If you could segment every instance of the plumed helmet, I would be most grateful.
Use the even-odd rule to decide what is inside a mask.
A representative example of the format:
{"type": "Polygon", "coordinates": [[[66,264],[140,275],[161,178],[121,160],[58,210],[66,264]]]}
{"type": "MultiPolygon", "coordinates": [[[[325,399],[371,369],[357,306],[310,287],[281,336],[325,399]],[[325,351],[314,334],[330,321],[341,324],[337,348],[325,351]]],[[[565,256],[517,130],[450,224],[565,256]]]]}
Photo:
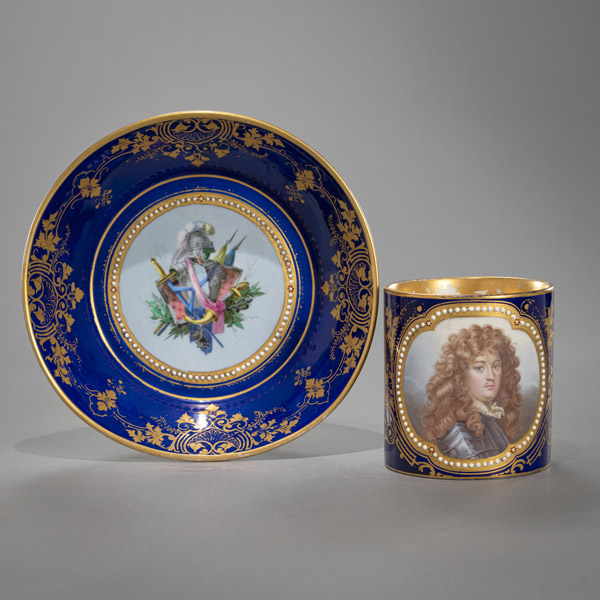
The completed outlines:
{"type": "Polygon", "coordinates": [[[171,264],[175,264],[184,259],[187,255],[190,237],[193,233],[199,233],[207,238],[215,234],[215,229],[210,223],[202,221],[193,221],[186,224],[178,233],[177,245],[177,249],[172,258],[171,264]]]}

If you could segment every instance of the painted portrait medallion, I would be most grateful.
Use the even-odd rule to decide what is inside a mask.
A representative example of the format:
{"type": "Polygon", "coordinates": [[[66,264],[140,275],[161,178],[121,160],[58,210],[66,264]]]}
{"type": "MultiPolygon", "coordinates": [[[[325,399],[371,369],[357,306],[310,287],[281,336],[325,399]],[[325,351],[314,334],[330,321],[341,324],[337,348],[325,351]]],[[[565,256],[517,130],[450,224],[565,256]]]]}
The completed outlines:
{"type": "Polygon", "coordinates": [[[510,278],[464,278],[455,280],[466,287],[480,285],[475,291],[449,293],[446,289],[434,293],[436,279],[398,283],[386,288],[386,358],[388,378],[388,399],[386,403],[386,463],[391,469],[418,475],[448,477],[472,477],[513,475],[541,469],[548,465],[549,451],[552,330],[552,288],[546,283],[510,278]],[[503,287],[510,291],[502,296],[503,287]]]}
{"type": "Polygon", "coordinates": [[[407,412],[416,434],[428,442],[436,443],[441,453],[446,457],[456,459],[488,459],[502,454],[528,432],[534,422],[540,389],[540,370],[533,340],[522,330],[514,330],[506,320],[499,317],[446,319],[427,335],[418,335],[406,356],[403,383],[403,396],[407,412]]]}

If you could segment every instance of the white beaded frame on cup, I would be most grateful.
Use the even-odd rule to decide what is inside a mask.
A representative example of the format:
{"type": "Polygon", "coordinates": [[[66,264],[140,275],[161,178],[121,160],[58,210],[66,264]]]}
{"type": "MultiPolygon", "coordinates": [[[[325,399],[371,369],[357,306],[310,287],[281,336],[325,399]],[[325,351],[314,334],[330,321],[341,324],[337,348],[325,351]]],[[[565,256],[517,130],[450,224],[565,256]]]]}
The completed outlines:
{"type": "Polygon", "coordinates": [[[458,472],[484,472],[501,468],[521,460],[539,440],[541,431],[545,429],[550,401],[548,354],[542,333],[535,322],[528,316],[522,313],[512,304],[491,301],[486,303],[480,301],[449,303],[433,307],[422,316],[415,317],[404,329],[401,338],[397,343],[395,351],[394,394],[397,430],[417,454],[428,458],[441,469],[458,472]],[[517,441],[509,445],[507,450],[493,457],[486,459],[454,459],[442,454],[436,444],[425,440],[417,434],[407,413],[403,395],[404,373],[404,365],[414,339],[423,332],[434,329],[439,322],[450,318],[484,316],[502,317],[510,322],[512,329],[518,329],[527,332],[535,347],[539,369],[540,381],[538,400],[534,418],[526,433],[517,441]]]}

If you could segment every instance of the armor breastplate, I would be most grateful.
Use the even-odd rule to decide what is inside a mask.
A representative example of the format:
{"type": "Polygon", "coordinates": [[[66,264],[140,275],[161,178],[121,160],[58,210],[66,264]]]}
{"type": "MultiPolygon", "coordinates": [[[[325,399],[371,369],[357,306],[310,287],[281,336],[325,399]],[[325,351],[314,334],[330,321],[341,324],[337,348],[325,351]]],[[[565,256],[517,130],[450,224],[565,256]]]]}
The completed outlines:
{"type": "Polygon", "coordinates": [[[479,437],[462,422],[458,422],[437,442],[440,452],[446,456],[461,459],[471,459],[488,458],[502,453],[508,445],[508,441],[497,420],[493,417],[481,415],[481,420],[485,427],[483,435],[479,437]]]}

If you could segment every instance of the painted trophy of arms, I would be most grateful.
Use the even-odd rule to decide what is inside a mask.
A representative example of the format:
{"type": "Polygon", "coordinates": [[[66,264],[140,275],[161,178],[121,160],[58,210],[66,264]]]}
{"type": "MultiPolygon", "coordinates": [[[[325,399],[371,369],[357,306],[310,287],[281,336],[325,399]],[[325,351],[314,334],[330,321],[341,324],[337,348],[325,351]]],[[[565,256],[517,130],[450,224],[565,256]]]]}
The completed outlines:
{"type": "Polygon", "coordinates": [[[159,336],[166,332],[169,338],[187,338],[206,354],[211,353],[215,344],[220,347],[224,346],[220,336],[228,326],[243,329],[244,312],[249,309],[255,298],[264,295],[259,286],[242,280],[243,271],[235,265],[237,253],[247,236],[244,236],[232,246],[237,230],[224,243],[217,253],[211,238],[216,234],[215,229],[209,222],[193,221],[180,230],[175,251],[168,272],[153,257],[151,261],[159,275],[156,284],[158,295],[154,294],[152,300],[147,302],[151,312],[151,319],[158,322],[154,333],[159,336]]]}

